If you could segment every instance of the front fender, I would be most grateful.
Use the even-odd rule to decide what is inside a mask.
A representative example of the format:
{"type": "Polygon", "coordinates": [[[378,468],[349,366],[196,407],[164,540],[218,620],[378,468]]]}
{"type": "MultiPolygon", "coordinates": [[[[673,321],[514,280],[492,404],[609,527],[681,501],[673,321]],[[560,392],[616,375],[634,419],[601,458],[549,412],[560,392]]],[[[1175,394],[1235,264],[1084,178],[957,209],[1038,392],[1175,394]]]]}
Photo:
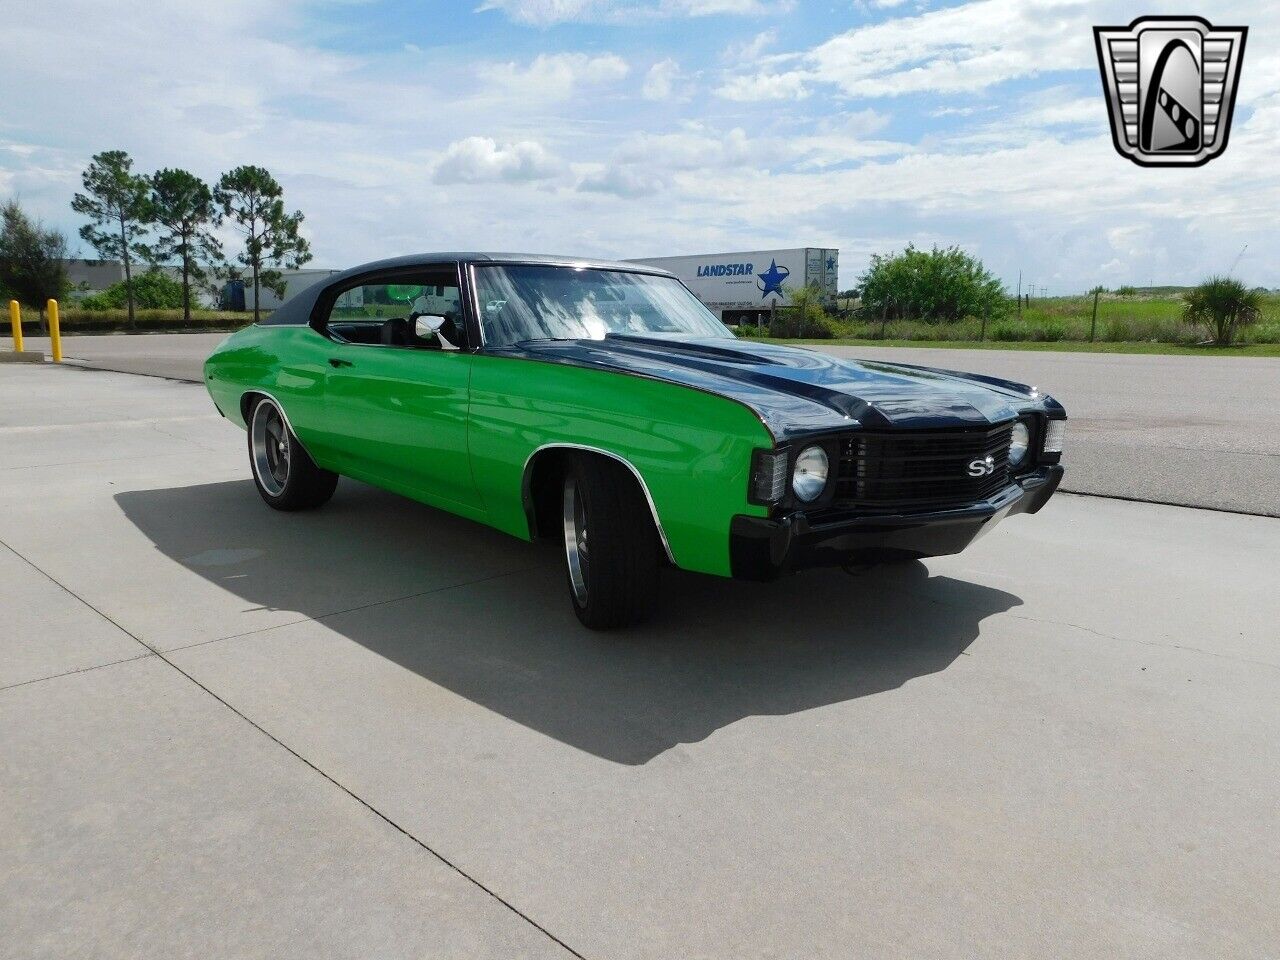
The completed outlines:
{"type": "Polygon", "coordinates": [[[638,479],[647,496],[672,562],[682,569],[730,576],[729,531],[734,515],[764,516],[768,511],[747,501],[752,449],[773,446],[773,439],[756,415],[742,404],[721,396],[644,377],[514,357],[480,355],[475,357],[471,385],[469,446],[475,478],[490,524],[524,539],[533,536],[524,500],[529,462],[540,448],[565,447],[599,451],[624,463],[638,479]]]}

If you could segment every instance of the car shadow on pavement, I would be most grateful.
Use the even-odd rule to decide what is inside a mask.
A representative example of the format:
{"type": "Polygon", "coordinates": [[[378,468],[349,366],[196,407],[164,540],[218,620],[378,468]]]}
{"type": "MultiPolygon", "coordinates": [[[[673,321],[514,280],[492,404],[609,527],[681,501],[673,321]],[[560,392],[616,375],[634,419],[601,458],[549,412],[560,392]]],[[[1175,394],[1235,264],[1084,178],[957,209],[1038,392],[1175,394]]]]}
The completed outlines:
{"type": "Polygon", "coordinates": [[[912,679],[945,670],[974,642],[983,619],[1021,605],[1016,595],[929,572],[923,563],[877,567],[853,578],[838,570],[817,570],[769,584],[744,583],[672,570],[663,571],[661,608],[652,622],[632,630],[598,635],[580,627],[569,608],[557,551],[546,546],[526,544],[474,523],[345,479],[328,507],[308,514],[278,514],[261,503],[250,481],[239,481],[121,493],[115,498],[128,519],[168,558],[256,607],[294,611],[445,688],[547,736],[614,762],[639,765],[682,743],[695,743],[748,716],[781,716],[896,689],[912,679]]]}

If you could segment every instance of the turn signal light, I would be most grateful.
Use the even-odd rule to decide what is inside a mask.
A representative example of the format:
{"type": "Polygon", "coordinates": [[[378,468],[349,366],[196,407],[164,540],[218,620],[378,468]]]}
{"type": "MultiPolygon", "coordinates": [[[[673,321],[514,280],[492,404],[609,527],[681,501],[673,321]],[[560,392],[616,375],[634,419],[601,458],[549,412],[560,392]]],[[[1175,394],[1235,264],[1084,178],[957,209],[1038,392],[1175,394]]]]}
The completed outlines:
{"type": "Polygon", "coordinates": [[[784,494],[787,480],[787,455],[785,451],[768,451],[758,450],[755,455],[751,483],[751,499],[756,502],[766,504],[775,503],[781,500],[784,494]]]}
{"type": "Polygon", "coordinates": [[[1062,454],[1064,445],[1066,428],[1066,420],[1049,420],[1046,426],[1043,450],[1046,453],[1053,453],[1062,454]]]}

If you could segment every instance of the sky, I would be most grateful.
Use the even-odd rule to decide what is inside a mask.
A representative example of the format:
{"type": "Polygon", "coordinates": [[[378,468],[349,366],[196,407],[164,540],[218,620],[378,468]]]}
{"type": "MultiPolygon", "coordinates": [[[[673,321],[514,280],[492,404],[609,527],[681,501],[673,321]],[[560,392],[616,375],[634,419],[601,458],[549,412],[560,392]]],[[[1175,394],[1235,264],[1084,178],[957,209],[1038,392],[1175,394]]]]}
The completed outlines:
{"type": "Polygon", "coordinates": [[[841,249],[840,288],[853,286],[871,258],[906,246],[957,245],[982,258],[1003,281],[1063,295],[1099,285],[1187,284],[1228,270],[1253,285],[1280,286],[1280,5],[1273,2],[1126,3],[1109,0],[473,0],[457,3],[380,0],[0,0],[0,199],[16,197],[36,215],[66,231],[87,257],[69,201],[93,152],[124,148],[142,172],[181,166],[211,181],[239,163],[266,166],[283,185],[288,206],[302,210],[316,266],[340,268],[383,257],[430,250],[504,250],[624,258],[809,246],[841,249]],[[1227,153],[1200,169],[1141,169],[1114,152],[1091,31],[1146,15],[1191,13],[1250,30],[1227,153]]]}

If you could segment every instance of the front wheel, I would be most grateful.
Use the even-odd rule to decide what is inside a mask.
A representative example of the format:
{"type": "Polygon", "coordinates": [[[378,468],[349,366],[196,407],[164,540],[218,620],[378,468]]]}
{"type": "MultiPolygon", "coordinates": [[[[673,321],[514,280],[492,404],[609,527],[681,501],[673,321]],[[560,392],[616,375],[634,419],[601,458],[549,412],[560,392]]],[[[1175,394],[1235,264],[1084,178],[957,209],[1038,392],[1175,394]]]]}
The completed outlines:
{"type": "Polygon", "coordinates": [[[578,619],[590,629],[608,629],[631,625],[649,617],[656,601],[659,560],[657,534],[647,504],[633,476],[620,465],[601,457],[581,457],[574,461],[563,482],[563,520],[566,572],[571,602],[578,619]]]}
{"type": "Polygon", "coordinates": [[[284,511],[311,509],[322,505],[332,497],[338,481],[338,475],[317,466],[298,441],[279,407],[274,400],[264,397],[254,405],[249,419],[248,446],[250,461],[255,484],[263,500],[273,508],[284,511]]]}

